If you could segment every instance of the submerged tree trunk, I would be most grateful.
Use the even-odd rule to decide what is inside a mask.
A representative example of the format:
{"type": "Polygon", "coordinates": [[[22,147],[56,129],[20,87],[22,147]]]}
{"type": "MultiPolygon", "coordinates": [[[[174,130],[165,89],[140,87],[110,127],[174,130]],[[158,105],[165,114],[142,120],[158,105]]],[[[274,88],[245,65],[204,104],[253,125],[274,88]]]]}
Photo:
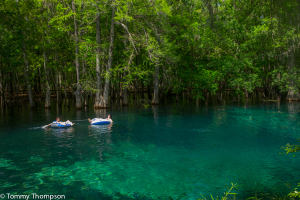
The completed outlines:
{"type": "MultiPolygon", "coordinates": [[[[110,34],[110,42],[108,56],[108,60],[107,71],[106,69],[107,75],[105,81],[104,91],[103,96],[101,103],[101,107],[104,108],[108,108],[109,89],[110,83],[111,70],[113,58],[113,52],[114,34],[114,26],[115,8],[113,4],[112,9],[111,25],[110,34]]],[[[115,2],[114,0],[113,3],[115,2]]]]}
{"type": "Polygon", "coordinates": [[[290,46],[288,54],[288,69],[290,76],[290,81],[289,88],[286,100],[290,101],[295,100],[300,100],[300,95],[296,84],[295,83],[294,77],[297,77],[293,74],[295,74],[295,42],[293,38],[290,42],[291,43],[290,46]]]}
{"type": "Polygon", "coordinates": [[[80,67],[78,58],[79,56],[79,45],[78,32],[78,28],[76,18],[76,14],[75,16],[76,11],[75,4],[75,0],[72,0],[72,7],[74,15],[74,29],[76,49],[75,52],[75,63],[76,67],[77,83],[77,89],[74,94],[75,94],[76,102],[76,109],[80,109],[82,108],[81,95],[80,78],[80,67]]]}
{"type": "Polygon", "coordinates": [[[102,91],[102,87],[101,70],[100,56],[101,50],[100,46],[101,44],[101,32],[100,19],[100,15],[98,7],[98,2],[97,5],[97,9],[98,15],[96,19],[96,39],[98,47],[97,46],[96,55],[96,67],[97,85],[97,89],[95,101],[94,106],[94,108],[99,108],[101,107],[101,103],[102,95],[101,96],[102,91]]]}
{"type": "Polygon", "coordinates": [[[159,66],[160,65],[156,64],[155,71],[154,85],[154,89],[153,98],[151,103],[152,105],[156,105],[159,104],[159,66]]]}

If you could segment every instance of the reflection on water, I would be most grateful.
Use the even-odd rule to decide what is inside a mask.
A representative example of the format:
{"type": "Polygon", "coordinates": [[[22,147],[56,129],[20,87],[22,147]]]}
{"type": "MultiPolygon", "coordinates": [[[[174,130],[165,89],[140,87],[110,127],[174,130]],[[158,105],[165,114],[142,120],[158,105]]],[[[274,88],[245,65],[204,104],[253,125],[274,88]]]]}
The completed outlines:
{"type": "Polygon", "coordinates": [[[112,123],[107,125],[106,124],[102,125],[89,125],[89,129],[93,131],[94,132],[99,132],[97,133],[101,132],[99,133],[104,132],[109,132],[107,131],[111,132],[111,129],[113,124],[112,123]]]}
{"type": "Polygon", "coordinates": [[[105,152],[110,152],[111,148],[110,145],[114,142],[111,140],[112,124],[108,124],[110,125],[90,125],[88,126],[89,132],[89,136],[93,138],[94,143],[93,147],[97,153],[100,161],[104,159],[105,157],[105,152]]]}
{"type": "Polygon", "coordinates": [[[99,118],[107,118],[107,113],[106,109],[98,109],[94,111],[96,117],[99,118]]]}
{"type": "Polygon", "coordinates": [[[45,128],[45,131],[51,131],[51,133],[57,137],[62,138],[67,138],[74,137],[74,133],[73,135],[75,129],[73,128],[75,127],[61,128],[47,128],[49,127],[45,128]]]}

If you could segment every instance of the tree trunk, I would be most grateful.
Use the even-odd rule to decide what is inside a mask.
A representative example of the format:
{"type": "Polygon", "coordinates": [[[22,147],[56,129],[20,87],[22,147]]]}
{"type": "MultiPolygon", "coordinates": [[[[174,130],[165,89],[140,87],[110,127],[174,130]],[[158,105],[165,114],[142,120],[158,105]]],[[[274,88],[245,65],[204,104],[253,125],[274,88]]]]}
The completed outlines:
{"type": "Polygon", "coordinates": [[[147,92],[148,96],[149,101],[151,98],[151,85],[149,83],[147,87],[148,88],[147,92]]]}
{"type": "Polygon", "coordinates": [[[249,94],[247,90],[244,91],[245,98],[248,102],[249,96],[249,94]]]}
{"type": "Polygon", "coordinates": [[[290,74],[290,81],[289,88],[286,100],[290,101],[295,100],[300,100],[300,95],[298,91],[298,89],[294,81],[294,77],[296,77],[295,72],[295,48],[294,39],[291,39],[290,44],[290,46],[288,54],[288,70],[290,74]]]}
{"type": "MultiPolygon", "coordinates": [[[[129,93],[128,89],[128,85],[127,84],[124,88],[123,86],[123,99],[122,104],[125,106],[129,105],[128,104],[128,95],[129,97],[128,91],[129,93]]],[[[134,53],[133,51],[129,58],[128,63],[127,69],[128,68],[129,70],[129,67],[132,61],[134,54],[134,53]]],[[[123,75],[123,82],[126,82],[127,72],[128,71],[124,70],[123,75]]],[[[125,38],[125,42],[124,42],[126,46],[127,42],[125,38]]]]}
{"type": "MultiPolygon", "coordinates": [[[[138,96],[139,88],[138,83],[137,76],[135,76],[135,81],[133,81],[134,89],[134,95],[133,99],[138,100],[138,96]]],[[[136,65],[138,69],[139,62],[139,58],[137,53],[136,58],[136,65]]]]}
{"type": "MultiPolygon", "coordinates": [[[[127,90],[127,86],[126,86],[124,87],[123,88],[123,93],[122,91],[123,96],[122,103],[125,107],[126,106],[128,105],[127,90]]],[[[127,77],[126,71],[124,71],[123,76],[123,82],[127,81],[126,80],[126,75],[127,77]]]]}
{"type": "Polygon", "coordinates": [[[214,25],[214,15],[213,6],[210,4],[212,3],[211,0],[208,0],[207,2],[208,12],[209,10],[210,21],[210,25],[213,29],[214,25]]]}
{"type": "Polygon", "coordinates": [[[138,90],[137,77],[135,77],[135,81],[133,81],[134,90],[133,99],[136,100],[138,99],[138,90]]]}
{"type": "Polygon", "coordinates": [[[144,94],[144,85],[142,80],[141,82],[141,99],[145,99],[144,94]]]}
{"type": "Polygon", "coordinates": [[[97,89],[95,101],[94,106],[96,109],[101,107],[101,103],[102,95],[101,96],[102,90],[102,85],[101,68],[100,58],[101,48],[100,49],[101,41],[101,32],[100,19],[100,15],[98,7],[99,4],[97,2],[97,13],[98,15],[96,19],[96,39],[98,47],[97,46],[96,55],[96,67],[97,85],[97,89]]]}
{"type": "Polygon", "coordinates": [[[50,92],[49,77],[49,72],[47,68],[47,64],[48,58],[47,60],[46,50],[44,50],[44,62],[45,78],[45,84],[46,90],[45,103],[45,107],[46,109],[51,108],[51,99],[50,92]]]}
{"type": "Polygon", "coordinates": [[[0,56],[0,106],[2,107],[4,102],[3,101],[3,85],[1,84],[3,84],[2,69],[1,54],[0,56]]]}
{"type": "Polygon", "coordinates": [[[12,98],[13,94],[11,93],[13,93],[12,84],[12,77],[11,77],[12,75],[10,71],[7,75],[8,76],[7,81],[8,79],[7,86],[7,91],[8,95],[9,107],[13,106],[12,105],[12,98]]]}
{"type": "MultiPolygon", "coordinates": [[[[5,106],[7,106],[7,95],[8,89],[8,85],[6,82],[5,87],[4,98],[5,106]]],[[[7,79],[7,75],[5,79],[6,81],[7,79]]]]}
{"type": "MultiPolygon", "coordinates": [[[[87,91],[83,91],[83,95],[82,93],[83,97],[83,104],[84,106],[88,106],[88,99],[89,95],[87,91]]],[[[85,66],[86,68],[85,64],[85,60],[86,59],[82,58],[82,71],[83,77],[87,78],[86,77],[86,70],[85,66]]]]}
{"type": "MultiPolygon", "coordinates": [[[[28,70],[29,72],[29,66],[27,58],[26,49],[26,45],[24,39],[24,33],[23,36],[23,54],[25,65],[25,69],[24,71],[26,82],[29,98],[30,107],[33,108],[34,106],[34,102],[32,94],[32,90],[31,85],[29,79],[28,70]]],[[[23,31],[22,32],[23,34],[23,31]]]]}
{"type": "Polygon", "coordinates": [[[220,104],[224,104],[225,102],[222,97],[222,92],[218,92],[220,93],[217,93],[217,100],[220,104]]]}
{"type": "Polygon", "coordinates": [[[16,96],[16,104],[18,108],[19,105],[19,97],[18,84],[16,80],[16,74],[14,73],[13,72],[14,84],[15,82],[14,86],[15,84],[16,96]]]}
{"type": "MultiPolygon", "coordinates": [[[[29,66],[27,58],[26,49],[25,39],[25,35],[21,27],[22,43],[22,49],[24,61],[25,66],[24,71],[24,72],[26,83],[27,88],[28,92],[30,107],[33,108],[34,106],[34,102],[33,98],[31,85],[29,79],[29,74],[28,76],[29,70],[29,66]]],[[[22,20],[20,14],[19,6],[17,0],[16,4],[17,3],[18,14],[19,16],[20,24],[22,24],[22,20]]]]}
{"type": "MultiPolygon", "coordinates": [[[[104,92],[103,97],[101,103],[101,107],[104,108],[108,108],[109,89],[110,83],[111,70],[113,58],[113,52],[114,34],[114,26],[115,8],[113,4],[112,9],[111,27],[110,32],[110,42],[108,56],[108,61],[107,70],[106,68],[107,75],[105,81],[104,92]]],[[[114,0],[113,3],[115,2],[114,0]]]]}
{"type": "Polygon", "coordinates": [[[211,97],[210,92],[206,92],[205,103],[206,106],[210,103],[211,99],[210,101],[211,97]]]}
{"type": "Polygon", "coordinates": [[[38,92],[40,95],[41,91],[41,76],[40,67],[38,67],[38,92]]]}
{"type": "Polygon", "coordinates": [[[89,98],[89,93],[88,92],[84,92],[84,106],[88,106],[89,98]]]}
{"type": "Polygon", "coordinates": [[[61,77],[62,79],[61,75],[62,77],[61,73],[61,69],[58,69],[60,70],[56,73],[57,75],[57,82],[56,86],[57,84],[56,90],[57,88],[57,103],[60,107],[62,103],[62,96],[61,92],[62,88],[62,82],[61,77]]]}
{"type": "Polygon", "coordinates": [[[72,7],[74,15],[74,29],[76,49],[75,52],[75,57],[76,73],[77,77],[76,81],[77,85],[77,89],[74,94],[76,99],[76,109],[80,109],[82,108],[81,95],[80,78],[80,67],[78,58],[79,54],[79,45],[78,32],[78,28],[76,19],[76,15],[75,0],[72,0],[72,7]]]}
{"type": "Polygon", "coordinates": [[[110,84],[110,96],[109,94],[110,98],[110,102],[111,101],[115,99],[115,86],[111,81],[110,84]]]}
{"type": "Polygon", "coordinates": [[[117,89],[117,94],[116,92],[117,96],[116,94],[117,97],[118,102],[120,100],[121,92],[121,79],[122,81],[121,77],[122,78],[119,72],[118,73],[118,80],[117,89]]]}
{"type": "Polygon", "coordinates": [[[64,88],[64,92],[66,101],[68,106],[69,106],[68,94],[67,93],[66,82],[67,84],[66,74],[63,76],[65,77],[64,88]]]}
{"type": "Polygon", "coordinates": [[[156,64],[155,71],[154,87],[154,93],[152,101],[152,105],[155,105],[159,104],[159,66],[160,65],[156,64]]]}
{"type": "MultiPolygon", "coordinates": [[[[50,80],[49,69],[47,68],[48,60],[48,51],[44,45],[44,50],[43,54],[44,58],[44,62],[45,78],[45,85],[46,89],[45,100],[45,108],[47,109],[51,108],[51,92],[50,83],[49,85],[50,80]]],[[[46,8],[47,10],[47,26],[48,30],[50,28],[49,23],[50,19],[48,13],[48,8],[46,8]]],[[[45,40],[44,42],[48,44],[49,44],[49,40],[45,40]]],[[[47,36],[47,32],[46,30],[46,35],[44,36],[47,36]]]]}
{"type": "Polygon", "coordinates": [[[36,95],[38,94],[37,89],[37,75],[35,74],[33,78],[33,94],[36,95]]]}

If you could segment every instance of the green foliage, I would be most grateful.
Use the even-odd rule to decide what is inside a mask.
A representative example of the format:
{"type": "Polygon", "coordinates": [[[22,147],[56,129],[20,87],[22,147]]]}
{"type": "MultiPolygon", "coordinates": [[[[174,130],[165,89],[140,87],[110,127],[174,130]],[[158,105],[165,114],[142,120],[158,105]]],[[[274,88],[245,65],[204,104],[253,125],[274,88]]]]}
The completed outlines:
{"type": "MultiPolygon", "coordinates": [[[[237,193],[233,192],[234,189],[238,189],[239,186],[236,184],[231,183],[231,187],[226,188],[228,189],[224,194],[224,196],[220,197],[218,197],[214,198],[211,194],[211,200],[228,200],[230,199],[235,200],[237,193]]],[[[207,198],[206,198],[202,195],[200,195],[204,198],[200,198],[197,200],[207,200],[207,198]]]]}
{"type": "MultiPolygon", "coordinates": [[[[288,196],[289,198],[294,199],[299,199],[300,198],[300,194],[297,187],[296,189],[295,187],[294,191],[289,193],[288,196]]],[[[300,187],[300,183],[299,182],[298,187],[300,187]]]]}
{"type": "Polygon", "coordinates": [[[287,154],[290,153],[295,153],[299,151],[300,151],[300,145],[290,145],[288,142],[285,147],[281,147],[284,149],[287,154]]]}
{"type": "MultiPolygon", "coordinates": [[[[159,65],[160,89],[164,92],[179,93],[183,91],[191,91],[196,99],[203,98],[206,92],[216,93],[223,90],[230,89],[241,95],[245,90],[250,93],[259,88],[263,88],[278,93],[283,93],[289,90],[298,90],[300,85],[298,52],[296,48],[294,62],[291,57],[291,47],[298,45],[299,41],[298,21],[299,15],[296,8],[300,5],[296,0],[278,1],[234,1],[230,0],[218,1],[214,0],[210,1],[199,0],[195,1],[168,1],[164,0],[144,1],[126,0],[106,1],[90,0],[86,1],[74,0],[77,12],[73,13],[71,1],[53,0],[42,1],[38,0],[18,1],[18,7],[16,1],[3,0],[0,5],[0,40],[1,44],[0,51],[1,70],[5,73],[13,72],[19,81],[19,85],[23,84],[24,71],[23,66],[22,41],[24,40],[27,47],[30,77],[33,84],[37,84],[37,76],[44,83],[46,74],[44,68],[45,61],[51,74],[50,85],[55,86],[55,75],[62,72],[64,81],[70,86],[76,82],[74,27],[74,15],[78,23],[79,37],[79,47],[80,77],[83,90],[94,93],[96,88],[96,49],[100,47],[101,78],[105,78],[109,73],[105,70],[108,62],[108,53],[110,30],[111,7],[116,6],[115,23],[115,37],[113,59],[113,65],[110,79],[115,86],[121,83],[121,87],[133,88],[137,84],[152,85],[155,66],[159,65]],[[100,18],[101,40],[99,45],[96,41],[96,19],[99,14],[100,18]]],[[[9,78],[3,78],[4,85],[9,82],[9,78]]]]}

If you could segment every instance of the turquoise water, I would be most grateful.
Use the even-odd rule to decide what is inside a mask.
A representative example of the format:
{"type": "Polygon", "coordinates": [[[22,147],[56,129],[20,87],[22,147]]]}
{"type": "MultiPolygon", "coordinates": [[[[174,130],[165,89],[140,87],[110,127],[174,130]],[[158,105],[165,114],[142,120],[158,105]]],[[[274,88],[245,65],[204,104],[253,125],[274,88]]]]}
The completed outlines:
{"type": "Polygon", "coordinates": [[[40,195],[45,194],[65,195],[67,199],[196,199],[203,195],[207,197],[211,194],[215,196],[223,194],[232,183],[238,183],[239,187],[237,199],[244,199],[257,193],[273,193],[283,195],[289,193],[288,183],[294,188],[300,180],[299,157],[283,154],[281,147],[288,143],[296,144],[300,134],[300,112],[300,103],[279,105],[270,103],[245,107],[241,105],[213,106],[205,107],[170,105],[143,107],[116,108],[96,112],[92,109],[84,109],[80,111],[64,108],[58,111],[55,107],[50,112],[38,107],[32,111],[25,107],[21,109],[7,110],[0,110],[0,193],[7,193],[21,195],[36,193],[40,195]],[[68,119],[76,123],[74,127],[66,129],[40,128],[55,119],[58,114],[63,122],[68,119]],[[114,121],[112,125],[90,126],[86,119],[98,116],[105,117],[111,113],[114,121]]]}

